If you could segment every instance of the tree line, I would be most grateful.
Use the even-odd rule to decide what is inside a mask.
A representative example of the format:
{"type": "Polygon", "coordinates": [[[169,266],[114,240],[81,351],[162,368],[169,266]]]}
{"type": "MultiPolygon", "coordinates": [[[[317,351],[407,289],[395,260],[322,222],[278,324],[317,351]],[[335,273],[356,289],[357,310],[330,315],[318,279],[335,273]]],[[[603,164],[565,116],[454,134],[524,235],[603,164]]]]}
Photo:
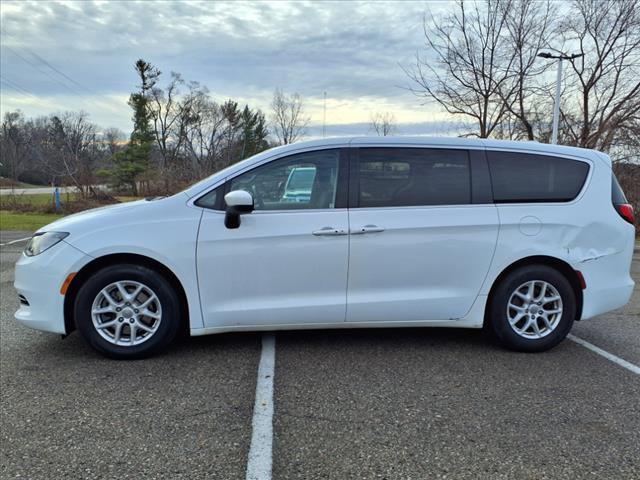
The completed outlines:
{"type": "Polygon", "coordinates": [[[162,85],[162,72],[141,58],[134,66],[140,83],[130,96],[128,104],[132,111],[133,128],[128,140],[123,132],[113,128],[103,130],[92,122],[85,112],[69,112],[27,119],[20,111],[6,112],[0,132],[0,147],[1,155],[0,176],[23,182],[40,184],[75,185],[83,197],[99,195],[93,185],[109,182],[117,190],[128,191],[133,195],[169,193],[236,162],[276,145],[294,142],[304,136],[309,119],[305,115],[301,97],[296,93],[289,95],[278,89],[274,92],[269,121],[262,111],[230,99],[220,103],[214,100],[207,88],[197,82],[185,81],[179,73],[171,72],[166,84],[162,85]]]}
{"type": "MultiPolygon", "coordinates": [[[[565,73],[561,83],[560,126],[558,143],[601,150],[611,155],[627,192],[638,199],[638,182],[626,179],[638,177],[640,142],[640,0],[574,0],[562,3],[542,0],[478,0],[456,2],[445,14],[433,15],[427,12],[423,20],[424,46],[411,66],[403,66],[415,95],[463,121],[461,135],[547,142],[551,136],[557,62],[539,57],[542,52],[580,55],[565,62],[565,73]]],[[[204,85],[186,80],[176,72],[165,75],[143,59],[134,64],[140,82],[129,98],[134,129],[128,139],[117,129],[102,129],[90,122],[86,113],[66,113],[27,120],[19,111],[6,113],[0,132],[1,163],[0,176],[35,183],[66,183],[78,186],[83,195],[91,195],[94,183],[108,182],[137,194],[169,192],[274,145],[291,143],[303,137],[309,121],[299,95],[275,91],[268,118],[262,110],[231,100],[217,102],[204,85]]],[[[381,136],[397,132],[394,112],[378,112],[371,116],[371,130],[381,136]]]]}
{"type": "Polygon", "coordinates": [[[459,0],[452,10],[442,15],[426,14],[423,22],[425,49],[419,52],[413,65],[405,68],[413,92],[418,96],[441,107],[453,116],[464,120],[469,128],[464,135],[548,142],[551,136],[557,61],[541,58],[539,54],[568,55],[575,57],[564,61],[565,73],[561,82],[560,125],[558,143],[609,152],[617,160],[637,159],[640,141],[640,3],[636,0],[574,0],[560,3],[547,0],[486,0],[471,2],[459,0]]]}
{"type": "Polygon", "coordinates": [[[441,15],[425,14],[423,21],[424,49],[417,53],[414,64],[404,68],[414,94],[425,101],[439,106],[454,117],[462,120],[464,136],[549,142],[552,135],[552,122],[555,96],[557,61],[547,55],[571,57],[564,61],[564,74],[560,80],[559,124],[558,143],[603,151],[611,156],[616,174],[636,212],[640,207],[640,2],[636,0],[574,0],[563,2],[544,0],[489,0],[467,1],[459,0],[451,10],[441,15]]]}

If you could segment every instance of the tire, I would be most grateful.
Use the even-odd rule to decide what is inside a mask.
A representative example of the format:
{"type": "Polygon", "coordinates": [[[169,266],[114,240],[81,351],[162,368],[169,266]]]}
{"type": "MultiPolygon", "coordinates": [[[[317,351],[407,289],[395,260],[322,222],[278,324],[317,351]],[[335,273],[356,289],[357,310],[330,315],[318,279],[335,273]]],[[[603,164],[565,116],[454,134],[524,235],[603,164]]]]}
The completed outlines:
{"type": "Polygon", "coordinates": [[[115,359],[138,359],[150,356],[163,350],[176,336],[179,330],[181,311],[179,298],[175,290],[166,278],[156,271],[144,266],[133,264],[118,264],[101,269],[92,275],[80,288],[75,300],[74,313],[77,328],[84,339],[91,347],[106,356],[115,359]]]}
{"type": "Polygon", "coordinates": [[[496,287],[490,299],[486,329],[500,344],[509,349],[524,352],[540,352],[548,350],[560,343],[567,335],[571,329],[576,315],[576,299],[572,286],[563,274],[551,267],[544,265],[532,265],[520,268],[509,273],[496,287]]]}

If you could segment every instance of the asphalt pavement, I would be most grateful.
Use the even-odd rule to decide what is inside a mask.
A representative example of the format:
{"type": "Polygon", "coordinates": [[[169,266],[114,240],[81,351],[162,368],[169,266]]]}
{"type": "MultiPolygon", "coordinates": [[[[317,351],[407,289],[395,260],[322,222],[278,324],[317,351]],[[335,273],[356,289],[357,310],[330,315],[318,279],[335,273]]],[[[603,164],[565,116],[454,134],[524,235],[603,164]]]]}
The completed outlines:
{"type": "MultiPolygon", "coordinates": [[[[505,351],[487,341],[481,331],[445,329],[374,330],[289,332],[276,334],[275,399],[273,450],[273,479],[280,479],[569,478],[640,479],[640,376],[569,340],[545,354],[523,354],[505,351]]],[[[0,479],[153,478],[244,479],[252,432],[252,421],[261,336],[257,334],[229,334],[180,340],[165,354],[143,361],[121,362],[107,360],[87,348],[76,333],[62,340],[59,336],[28,330],[11,318],[18,305],[12,286],[14,265],[25,242],[7,243],[27,236],[29,232],[0,232],[0,356],[0,479]]],[[[623,359],[640,365],[640,293],[637,288],[631,303],[624,309],[575,325],[572,333],[623,359]]],[[[632,272],[640,282],[640,255],[636,254],[632,272]]]]}

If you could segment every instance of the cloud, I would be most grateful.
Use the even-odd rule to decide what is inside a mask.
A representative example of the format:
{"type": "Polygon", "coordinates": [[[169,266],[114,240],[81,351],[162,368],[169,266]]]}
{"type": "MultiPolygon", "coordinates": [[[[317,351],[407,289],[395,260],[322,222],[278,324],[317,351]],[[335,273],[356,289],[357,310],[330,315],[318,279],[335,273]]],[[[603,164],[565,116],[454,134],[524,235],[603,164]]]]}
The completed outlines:
{"type": "MultiPolygon", "coordinates": [[[[231,98],[266,109],[275,87],[298,92],[307,100],[310,113],[315,122],[321,120],[323,94],[326,90],[330,105],[348,105],[341,112],[330,107],[327,120],[333,123],[366,122],[373,110],[391,110],[402,124],[427,120],[435,114],[434,110],[419,105],[419,100],[402,87],[409,84],[399,65],[410,65],[417,49],[423,45],[422,28],[423,2],[111,2],[3,2],[1,67],[2,77],[2,111],[21,106],[27,114],[47,114],[55,104],[58,110],[86,110],[94,121],[128,130],[130,113],[125,100],[137,82],[133,68],[136,59],[145,58],[166,73],[177,70],[187,79],[206,85],[217,99],[231,98]],[[43,100],[41,104],[25,101],[33,97],[43,100]],[[11,87],[8,82],[19,86],[22,91],[11,87]]],[[[447,4],[430,4],[431,9],[448,8],[447,4]]]]}

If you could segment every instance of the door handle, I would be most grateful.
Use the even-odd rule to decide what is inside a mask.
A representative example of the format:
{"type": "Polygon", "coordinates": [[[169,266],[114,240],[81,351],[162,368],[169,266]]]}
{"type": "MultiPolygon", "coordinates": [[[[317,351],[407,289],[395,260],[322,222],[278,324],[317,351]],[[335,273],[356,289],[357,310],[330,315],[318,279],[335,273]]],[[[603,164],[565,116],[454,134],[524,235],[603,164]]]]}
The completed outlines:
{"type": "Polygon", "coordinates": [[[379,233],[384,231],[384,228],[380,227],[376,225],[369,224],[357,229],[353,229],[351,230],[351,234],[360,234],[375,233],[379,233]]]}
{"type": "Polygon", "coordinates": [[[334,236],[347,235],[347,232],[345,230],[337,229],[333,227],[323,227],[322,229],[313,231],[312,234],[315,236],[334,236]]]}

